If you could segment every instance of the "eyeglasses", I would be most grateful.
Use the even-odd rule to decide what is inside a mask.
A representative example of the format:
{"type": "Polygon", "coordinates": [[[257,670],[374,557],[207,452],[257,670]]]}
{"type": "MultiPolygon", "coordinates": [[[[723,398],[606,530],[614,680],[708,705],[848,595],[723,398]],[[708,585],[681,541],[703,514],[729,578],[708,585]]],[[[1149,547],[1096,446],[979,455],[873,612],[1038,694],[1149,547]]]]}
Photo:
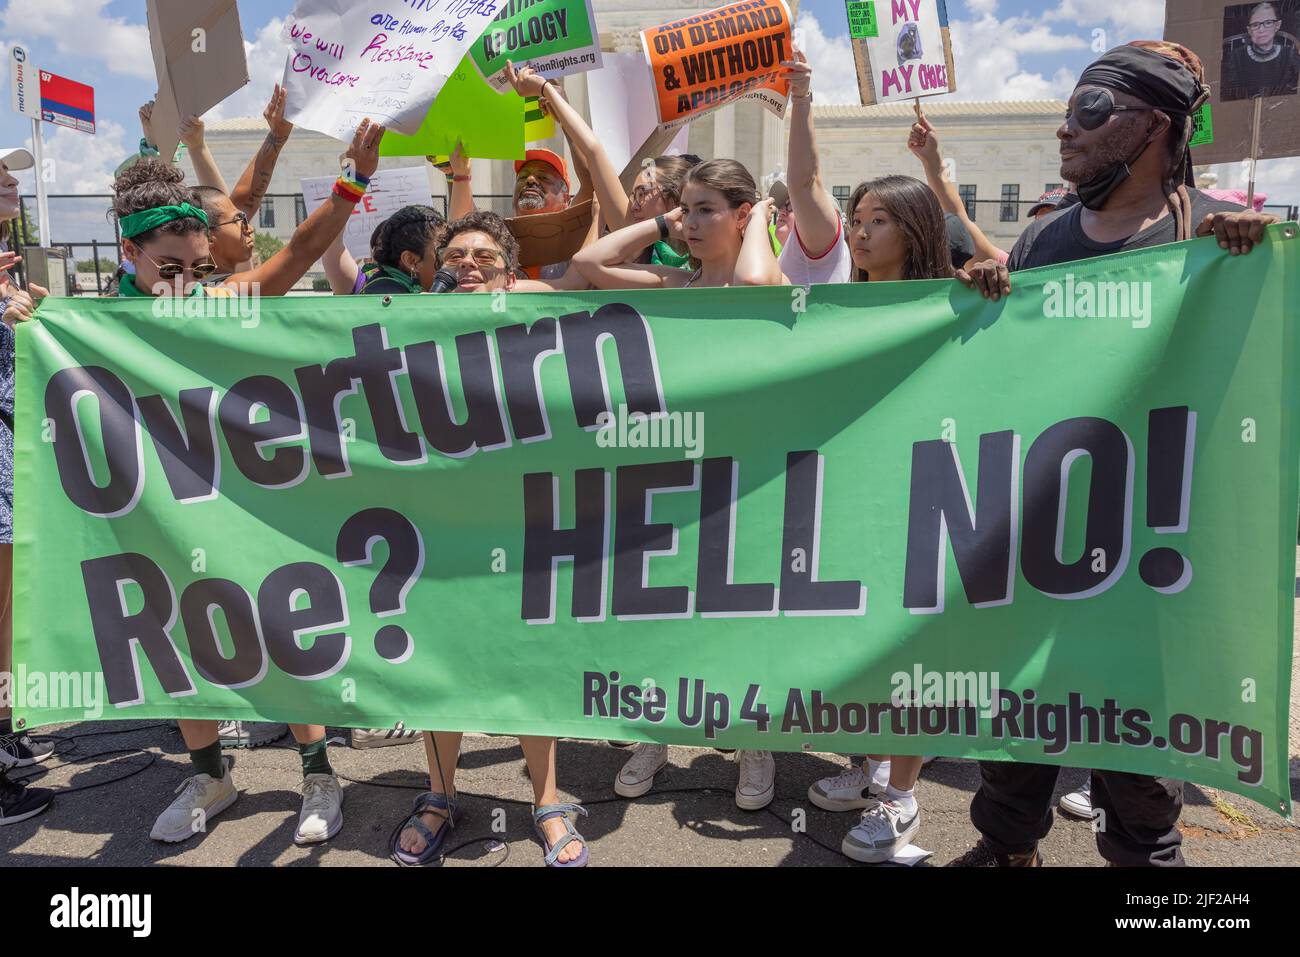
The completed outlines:
{"type": "Polygon", "coordinates": [[[1098,129],[1110,118],[1113,113],[1129,111],[1152,111],[1156,107],[1140,106],[1127,106],[1115,104],[1112,92],[1105,89],[1087,91],[1077,96],[1073,109],[1067,109],[1066,119],[1075,118],[1082,129],[1089,131],[1098,129]]]}
{"type": "Polygon", "coordinates": [[[652,198],[662,192],[661,187],[656,186],[640,186],[635,188],[632,193],[631,198],[634,205],[638,207],[642,206],[649,202],[652,198]]]}
{"type": "Polygon", "coordinates": [[[196,280],[202,280],[213,274],[219,267],[212,261],[195,264],[191,267],[176,263],[159,263],[141,249],[141,253],[157,269],[160,277],[166,280],[174,280],[188,272],[193,275],[196,280]]]}
{"type": "Polygon", "coordinates": [[[1281,19],[1270,19],[1247,24],[1247,29],[1252,30],[1270,29],[1276,27],[1282,23],[1281,19]]]}
{"type": "Polygon", "coordinates": [[[460,247],[445,247],[439,251],[438,260],[442,266],[457,267],[472,259],[474,265],[484,268],[489,268],[503,264],[504,259],[500,250],[479,247],[471,249],[460,247]]]}
{"type": "Polygon", "coordinates": [[[246,229],[251,230],[251,225],[248,217],[246,213],[240,211],[235,213],[234,217],[229,221],[214,224],[210,225],[209,230],[236,223],[240,225],[241,231],[246,229]]]}

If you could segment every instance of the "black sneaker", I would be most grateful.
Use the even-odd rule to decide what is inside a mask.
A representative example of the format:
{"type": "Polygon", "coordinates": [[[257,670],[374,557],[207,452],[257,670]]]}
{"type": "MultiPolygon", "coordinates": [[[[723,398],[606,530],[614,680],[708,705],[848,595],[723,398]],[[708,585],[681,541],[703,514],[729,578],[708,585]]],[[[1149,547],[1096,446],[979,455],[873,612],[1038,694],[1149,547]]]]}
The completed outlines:
{"type": "Polygon", "coordinates": [[[970,850],[949,862],[946,867],[1043,867],[1042,857],[1037,848],[1028,853],[1009,855],[995,852],[982,837],[970,850]]]}
{"type": "Polygon", "coordinates": [[[46,760],[54,753],[54,743],[49,741],[36,741],[24,733],[9,732],[0,735],[0,768],[9,767],[28,767],[46,760]]]}
{"type": "Polygon", "coordinates": [[[18,823],[38,815],[49,807],[54,797],[54,791],[43,788],[30,788],[20,782],[10,781],[4,773],[0,771],[0,826],[18,823]]]}

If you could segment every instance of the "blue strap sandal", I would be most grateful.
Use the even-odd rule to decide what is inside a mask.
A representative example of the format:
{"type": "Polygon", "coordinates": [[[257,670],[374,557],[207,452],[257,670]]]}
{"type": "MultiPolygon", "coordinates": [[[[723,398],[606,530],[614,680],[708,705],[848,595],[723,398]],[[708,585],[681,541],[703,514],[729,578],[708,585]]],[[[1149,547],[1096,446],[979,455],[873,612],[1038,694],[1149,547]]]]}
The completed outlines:
{"type": "Polygon", "coordinates": [[[442,848],[450,831],[455,827],[462,815],[455,799],[448,799],[446,795],[434,792],[423,792],[415,798],[413,813],[390,835],[390,858],[400,865],[409,867],[426,866],[440,857],[442,848]],[[401,833],[408,828],[416,831],[426,842],[426,848],[417,855],[403,850],[400,844],[401,833]],[[440,822],[436,832],[430,830],[419,815],[430,810],[441,810],[448,816],[440,822]]]}
{"type": "Polygon", "coordinates": [[[589,854],[585,839],[575,828],[568,816],[571,812],[587,817],[588,811],[580,805],[569,803],[561,803],[535,808],[533,812],[534,827],[545,849],[545,863],[547,867],[584,867],[588,862],[589,854]],[[554,846],[550,845],[541,824],[545,821],[557,817],[563,820],[568,832],[554,846]],[[574,840],[582,841],[583,847],[578,858],[565,862],[558,862],[558,856],[562,849],[574,840]]]}

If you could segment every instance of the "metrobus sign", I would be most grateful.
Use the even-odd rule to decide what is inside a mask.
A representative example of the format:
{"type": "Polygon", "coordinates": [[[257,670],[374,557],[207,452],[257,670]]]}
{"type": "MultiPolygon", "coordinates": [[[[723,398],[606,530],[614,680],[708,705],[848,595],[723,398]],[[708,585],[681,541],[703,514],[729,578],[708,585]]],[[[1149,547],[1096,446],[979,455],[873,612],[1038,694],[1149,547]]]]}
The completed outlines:
{"type": "Polygon", "coordinates": [[[24,47],[13,47],[10,65],[12,109],[19,114],[91,134],[95,133],[94,98],[93,87],[34,67],[29,61],[24,47]]]}

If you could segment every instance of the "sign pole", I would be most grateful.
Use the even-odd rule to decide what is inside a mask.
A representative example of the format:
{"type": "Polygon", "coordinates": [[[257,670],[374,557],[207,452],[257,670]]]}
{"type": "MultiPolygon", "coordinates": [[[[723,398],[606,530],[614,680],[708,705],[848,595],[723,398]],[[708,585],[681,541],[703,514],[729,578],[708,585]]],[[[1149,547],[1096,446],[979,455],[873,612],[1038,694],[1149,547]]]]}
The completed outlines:
{"type": "Polygon", "coordinates": [[[50,246],[51,228],[49,217],[48,199],[44,175],[43,148],[41,120],[32,118],[32,127],[33,152],[35,161],[35,176],[39,222],[38,227],[39,244],[44,247],[50,246]]]}
{"type": "Polygon", "coordinates": [[[1253,127],[1249,163],[1248,197],[1246,206],[1247,210],[1253,210],[1256,182],[1257,160],[1258,156],[1262,114],[1262,97],[1258,96],[1254,98],[1253,127]]]}

